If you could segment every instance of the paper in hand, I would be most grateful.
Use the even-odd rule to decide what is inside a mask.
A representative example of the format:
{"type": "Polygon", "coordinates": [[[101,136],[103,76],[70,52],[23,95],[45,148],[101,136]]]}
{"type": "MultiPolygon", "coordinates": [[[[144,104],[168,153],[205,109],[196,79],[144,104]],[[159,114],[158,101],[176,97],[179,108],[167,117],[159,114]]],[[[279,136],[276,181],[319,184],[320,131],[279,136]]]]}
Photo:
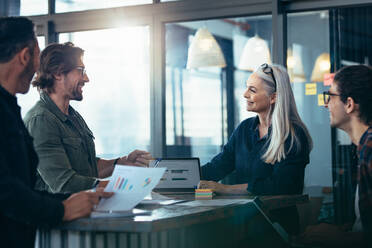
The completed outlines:
{"type": "Polygon", "coordinates": [[[147,168],[131,166],[125,166],[117,165],[114,170],[109,182],[104,191],[116,193],[111,197],[103,200],[102,198],[96,209],[99,211],[125,211],[133,208],[150,193],[154,187],[158,184],[166,169],[167,168],[147,168]]]}

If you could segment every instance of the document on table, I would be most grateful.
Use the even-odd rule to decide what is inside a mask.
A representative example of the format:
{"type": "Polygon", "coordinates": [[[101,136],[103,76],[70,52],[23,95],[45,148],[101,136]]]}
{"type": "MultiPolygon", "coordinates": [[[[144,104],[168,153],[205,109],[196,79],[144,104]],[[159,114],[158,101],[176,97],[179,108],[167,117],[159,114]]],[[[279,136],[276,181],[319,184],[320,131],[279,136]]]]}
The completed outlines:
{"type": "Polygon", "coordinates": [[[143,210],[134,208],[134,209],[129,210],[125,211],[93,211],[90,216],[90,218],[111,218],[124,217],[128,217],[140,215],[147,215],[151,214],[151,211],[143,210]]]}
{"type": "Polygon", "coordinates": [[[116,193],[112,197],[105,199],[101,199],[96,209],[98,211],[126,211],[133,208],[142,200],[151,193],[152,189],[158,184],[166,169],[167,168],[147,168],[131,166],[125,166],[118,165],[115,168],[110,181],[104,191],[116,193]]]}
{"type": "Polygon", "coordinates": [[[191,201],[183,203],[180,203],[177,205],[182,206],[196,207],[205,206],[225,206],[233,204],[244,204],[255,201],[252,199],[217,199],[213,200],[199,200],[191,201]]]}
{"type": "Polygon", "coordinates": [[[168,197],[155,192],[151,192],[151,194],[147,195],[140,203],[140,204],[147,205],[164,205],[162,206],[176,204],[181,202],[185,202],[187,200],[181,200],[168,197]]]}

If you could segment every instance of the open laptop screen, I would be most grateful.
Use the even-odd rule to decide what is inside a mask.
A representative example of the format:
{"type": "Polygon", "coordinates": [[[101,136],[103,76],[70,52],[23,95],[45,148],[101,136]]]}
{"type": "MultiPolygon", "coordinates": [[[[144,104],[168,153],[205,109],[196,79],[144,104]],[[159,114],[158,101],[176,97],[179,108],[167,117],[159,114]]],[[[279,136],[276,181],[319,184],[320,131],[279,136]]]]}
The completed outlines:
{"type": "MultiPolygon", "coordinates": [[[[157,167],[163,167],[167,168],[167,169],[156,188],[157,189],[195,189],[200,181],[200,165],[199,158],[165,158],[167,159],[162,159],[157,162],[157,167]]],[[[155,165],[153,163],[150,167],[155,165]]]]}

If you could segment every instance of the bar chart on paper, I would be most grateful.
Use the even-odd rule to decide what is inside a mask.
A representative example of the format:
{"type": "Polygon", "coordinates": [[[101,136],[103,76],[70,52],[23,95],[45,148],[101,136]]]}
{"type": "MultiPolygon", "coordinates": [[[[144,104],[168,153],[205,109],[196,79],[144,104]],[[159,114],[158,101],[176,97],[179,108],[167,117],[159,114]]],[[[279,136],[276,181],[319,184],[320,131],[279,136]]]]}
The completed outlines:
{"type": "Polygon", "coordinates": [[[148,195],[150,194],[152,190],[158,183],[160,179],[163,175],[166,169],[167,168],[146,168],[130,166],[116,166],[110,181],[104,190],[115,194],[110,198],[101,200],[96,210],[103,211],[126,211],[131,209],[135,206],[148,195]]]}
{"type": "Polygon", "coordinates": [[[133,184],[128,183],[128,179],[123,177],[121,177],[119,176],[116,180],[115,185],[113,189],[115,190],[113,191],[117,191],[132,190],[133,188],[133,184]]]}

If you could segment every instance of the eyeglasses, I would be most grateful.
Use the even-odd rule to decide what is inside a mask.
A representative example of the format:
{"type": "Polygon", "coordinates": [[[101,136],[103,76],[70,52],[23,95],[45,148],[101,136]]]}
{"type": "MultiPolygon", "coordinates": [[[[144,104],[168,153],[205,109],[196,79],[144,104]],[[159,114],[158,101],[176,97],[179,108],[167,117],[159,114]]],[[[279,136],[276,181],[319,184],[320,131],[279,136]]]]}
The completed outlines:
{"type": "Polygon", "coordinates": [[[323,96],[324,104],[328,104],[330,100],[330,96],[342,96],[339,94],[335,94],[328,91],[324,91],[323,94],[323,96]]]}
{"type": "Polygon", "coordinates": [[[274,82],[275,90],[276,91],[277,86],[276,79],[275,79],[272,67],[271,67],[266,63],[265,63],[260,66],[260,67],[262,71],[266,74],[268,74],[272,76],[274,82]]]}
{"type": "Polygon", "coordinates": [[[83,78],[85,74],[86,76],[86,71],[85,67],[81,66],[77,66],[74,68],[81,71],[81,75],[83,78]]]}

